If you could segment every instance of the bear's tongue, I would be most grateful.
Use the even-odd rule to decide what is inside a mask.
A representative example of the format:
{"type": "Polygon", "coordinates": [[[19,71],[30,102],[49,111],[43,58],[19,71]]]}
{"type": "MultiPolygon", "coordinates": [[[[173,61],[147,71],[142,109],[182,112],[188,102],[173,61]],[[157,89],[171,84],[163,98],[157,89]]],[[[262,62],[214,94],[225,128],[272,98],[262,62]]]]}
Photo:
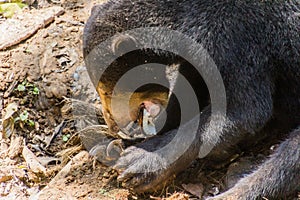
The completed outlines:
{"type": "Polygon", "coordinates": [[[151,115],[151,111],[149,112],[146,108],[144,109],[143,110],[142,126],[143,132],[144,130],[145,135],[152,136],[156,135],[157,132],[155,127],[153,115],[151,115]]]}

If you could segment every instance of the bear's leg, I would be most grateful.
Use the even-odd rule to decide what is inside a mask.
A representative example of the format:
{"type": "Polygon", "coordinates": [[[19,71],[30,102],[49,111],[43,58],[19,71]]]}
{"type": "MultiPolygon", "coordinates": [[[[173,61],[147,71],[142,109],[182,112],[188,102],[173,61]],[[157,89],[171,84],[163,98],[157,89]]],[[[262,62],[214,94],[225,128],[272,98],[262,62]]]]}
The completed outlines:
{"type": "Polygon", "coordinates": [[[247,200],[264,199],[262,198],[271,199],[285,199],[293,192],[300,191],[300,128],[291,133],[289,138],[281,144],[274,154],[267,160],[255,171],[239,181],[234,187],[223,193],[214,197],[208,199],[210,200],[247,200]]]}

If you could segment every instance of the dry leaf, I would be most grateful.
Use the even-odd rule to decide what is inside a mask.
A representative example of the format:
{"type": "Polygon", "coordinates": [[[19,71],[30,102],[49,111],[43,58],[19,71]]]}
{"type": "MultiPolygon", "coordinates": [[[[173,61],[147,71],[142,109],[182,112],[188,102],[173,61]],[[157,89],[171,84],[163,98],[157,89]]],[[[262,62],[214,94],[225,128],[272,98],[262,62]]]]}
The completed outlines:
{"type": "Polygon", "coordinates": [[[29,169],[30,169],[35,173],[43,173],[45,176],[46,172],[46,168],[40,163],[38,159],[34,154],[33,152],[29,150],[25,145],[23,148],[22,154],[27,164],[29,169]]]}
{"type": "Polygon", "coordinates": [[[0,183],[5,182],[11,180],[12,180],[13,177],[10,175],[2,175],[4,176],[0,176],[0,183]]]}
{"type": "Polygon", "coordinates": [[[24,137],[13,137],[11,140],[11,142],[8,150],[8,154],[9,158],[13,159],[14,158],[19,155],[19,152],[20,154],[22,150],[23,138],[24,137]]]}
{"type": "Polygon", "coordinates": [[[163,200],[188,200],[189,198],[190,197],[186,194],[177,192],[173,194],[169,197],[165,198],[161,199],[163,200]]]}
{"type": "Polygon", "coordinates": [[[14,120],[13,115],[17,112],[18,108],[18,105],[14,102],[9,104],[8,105],[5,110],[6,111],[4,116],[2,120],[3,121],[2,124],[3,127],[2,132],[2,138],[8,138],[13,134],[14,130],[14,120]]]}

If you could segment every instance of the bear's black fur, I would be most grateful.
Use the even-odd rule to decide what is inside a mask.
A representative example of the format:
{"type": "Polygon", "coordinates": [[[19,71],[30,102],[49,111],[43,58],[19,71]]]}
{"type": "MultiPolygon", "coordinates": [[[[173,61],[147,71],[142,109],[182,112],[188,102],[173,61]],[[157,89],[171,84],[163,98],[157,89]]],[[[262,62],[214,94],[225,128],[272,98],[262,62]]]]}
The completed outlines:
{"type": "MultiPolygon", "coordinates": [[[[214,145],[214,149],[221,149],[229,144],[234,145],[250,135],[258,135],[264,132],[273,133],[265,129],[276,126],[277,132],[292,132],[273,155],[258,167],[256,171],[242,179],[232,188],[222,194],[210,199],[260,199],[264,197],[269,199],[279,199],[290,193],[299,192],[300,182],[300,130],[296,129],[300,122],[300,0],[281,1],[265,0],[244,1],[240,0],[141,0],[112,0],[104,4],[94,7],[91,16],[86,24],[84,35],[84,55],[86,59],[87,67],[95,86],[98,87],[97,71],[101,71],[100,64],[96,62],[88,56],[97,45],[118,33],[141,27],[165,27],[172,30],[177,30],[195,40],[205,48],[217,66],[223,79],[226,92],[227,108],[225,124],[218,124],[218,119],[210,116],[211,112],[210,105],[205,103],[201,106],[200,122],[196,138],[191,145],[173,164],[164,163],[164,156],[153,152],[170,141],[177,130],[169,131],[161,135],[147,140],[143,143],[127,148],[115,167],[120,173],[119,180],[123,181],[125,186],[132,188],[138,192],[142,192],[160,187],[170,177],[188,167],[190,163],[198,157],[205,157],[210,145],[214,145]],[[213,119],[214,126],[206,126],[213,119]],[[158,166],[160,170],[150,170],[158,166]],[[138,173],[141,169],[145,173],[138,173]]],[[[142,49],[125,55],[116,62],[114,70],[110,71],[112,78],[102,78],[102,82],[109,85],[110,80],[116,81],[122,74],[132,67],[145,62],[158,62],[168,64],[179,64],[180,72],[186,75],[197,92],[198,98],[202,92],[208,97],[203,80],[197,76],[193,76],[191,65],[179,57],[159,50],[142,49]]],[[[195,122],[198,115],[184,125],[188,137],[189,127],[198,126],[195,122]]],[[[180,91],[180,87],[175,85],[174,90],[180,91]]],[[[167,110],[172,110],[174,106],[169,105],[167,110]]],[[[140,42],[132,39],[133,43],[140,42]]]]}

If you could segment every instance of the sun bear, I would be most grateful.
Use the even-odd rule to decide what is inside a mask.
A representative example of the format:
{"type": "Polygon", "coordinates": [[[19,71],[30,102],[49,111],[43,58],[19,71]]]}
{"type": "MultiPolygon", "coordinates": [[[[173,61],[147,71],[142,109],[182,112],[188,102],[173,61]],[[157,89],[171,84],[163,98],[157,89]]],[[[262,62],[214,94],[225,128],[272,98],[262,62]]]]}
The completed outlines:
{"type": "Polygon", "coordinates": [[[219,154],[229,146],[236,145],[250,137],[259,139],[262,134],[287,133],[286,139],[279,145],[277,150],[254,171],[240,180],[236,185],[227,191],[210,199],[259,199],[263,198],[278,199],[299,191],[300,180],[300,86],[300,4],[298,0],[285,1],[199,0],[135,0],[111,0],[106,3],[94,7],[84,29],[83,48],[86,65],[91,79],[101,99],[104,117],[111,134],[118,138],[132,139],[141,137],[146,139],[126,149],[113,167],[120,173],[118,179],[125,186],[139,192],[151,191],[159,188],[174,175],[187,168],[196,158],[207,159],[219,154]]]}

